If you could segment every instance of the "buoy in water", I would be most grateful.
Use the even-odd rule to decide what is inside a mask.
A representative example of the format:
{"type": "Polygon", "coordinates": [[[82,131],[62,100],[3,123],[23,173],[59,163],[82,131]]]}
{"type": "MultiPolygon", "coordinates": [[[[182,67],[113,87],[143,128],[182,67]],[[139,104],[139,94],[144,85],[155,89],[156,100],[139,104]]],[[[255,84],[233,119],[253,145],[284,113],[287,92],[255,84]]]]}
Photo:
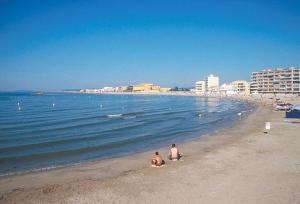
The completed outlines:
{"type": "Polygon", "coordinates": [[[55,103],[53,103],[52,106],[55,107],[55,103]]]}

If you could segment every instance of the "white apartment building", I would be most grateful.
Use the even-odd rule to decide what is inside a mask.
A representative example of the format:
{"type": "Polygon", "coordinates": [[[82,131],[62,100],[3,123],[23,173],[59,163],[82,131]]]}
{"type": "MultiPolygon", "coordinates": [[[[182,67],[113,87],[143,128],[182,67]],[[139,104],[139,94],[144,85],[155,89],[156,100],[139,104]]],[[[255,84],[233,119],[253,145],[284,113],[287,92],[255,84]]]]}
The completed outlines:
{"type": "Polygon", "coordinates": [[[211,74],[203,80],[197,81],[195,85],[195,89],[196,93],[203,94],[208,92],[211,93],[215,93],[219,92],[219,77],[215,76],[212,74],[211,74]]]}
{"type": "Polygon", "coordinates": [[[289,68],[280,68],[258,71],[260,72],[253,72],[251,76],[251,80],[250,91],[252,93],[268,93],[295,94],[300,94],[300,68],[291,67],[289,68]]]}
{"type": "Polygon", "coordinates": [[[223,94],[229,95],[234,94],[250,94],[250,85],[247,81],[241,80],[236,80],[238,81],[234,81],[229,84],[224,84],[220,86],[220,93],[223,94]]]}
{"type": "Polygon", "coordinates": [[[221,85],[219,90],[220,94],[230,95],[235,94],[236,94],[236,90],[234,88],[231,84],[225,84],[227,83],[221,85]]]}
{"type": "Polygon", "coordinates": [[[217,76],[213,76],[215,75],[211,74],[207,77],[206,78],[205,80],[206,84],[206,92],[215,93],[219,92],[219,77],[217,76]]]}
{"type": "Polygon", "coordinates": [[[113,87],[103,87],[101,90],[101,92],[115,92],[115,88],[113,87]]]}
{"type": "Polygon", "coordinates": [[[202,81],[197,81],[195,85],[195,92],[199,94],[204,94],[206,91],[206,83],[203,79],[202,81]]]}
{"type": "Polygon", "coordinates": [[[206,76],[205,83],[206,81],[206,86],[207,88],[218,87],[219,85],[219,77],[215,76],[212,74],[210,74],[207,78],[206,76]]]}
{"type": "Polygon", "coordinates": [[[100,93],[101,91],[101,89],[81,89],[80,92],[83,93],[100,93]]]}

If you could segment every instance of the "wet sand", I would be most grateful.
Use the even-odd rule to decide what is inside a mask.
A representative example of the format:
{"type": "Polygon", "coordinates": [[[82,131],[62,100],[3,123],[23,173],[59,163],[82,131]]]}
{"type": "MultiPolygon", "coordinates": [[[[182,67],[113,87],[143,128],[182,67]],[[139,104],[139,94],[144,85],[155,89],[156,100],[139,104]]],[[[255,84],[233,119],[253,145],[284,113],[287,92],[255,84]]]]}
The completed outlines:
{"type": "MultiPolygon", "coordinates": [[[[169,160],[163,168],[151,168],[148,162],[154,152],[146,152],[127,157],[111,159],[42,172],[37,172],[0,178],[0,203],[273,203],[300,203],[300,123],[289,123],[284,121],[283,112],[275,112],[268,108],[260,106],[252,114],[233,127],[216,134],[186,143],[178,145],[183,155],[182,161],[170,162],[169,160]],[[263,133],[265,121],[270,121],[272,130],[267,134],[263,133]]],[[[164,149],[159,150],[165,159],[168,151],[165,147],[164,149]]]]}

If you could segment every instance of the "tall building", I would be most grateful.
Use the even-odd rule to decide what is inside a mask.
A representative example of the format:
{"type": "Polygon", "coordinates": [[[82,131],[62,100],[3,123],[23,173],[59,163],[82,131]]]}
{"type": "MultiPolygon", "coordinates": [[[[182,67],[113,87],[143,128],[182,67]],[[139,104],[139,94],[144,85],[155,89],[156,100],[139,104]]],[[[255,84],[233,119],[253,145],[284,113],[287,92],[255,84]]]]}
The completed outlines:
{"type": "Polygon", "coordinates": [[[215,76],[212,74],[210,74],[205,80],[207,89],[215,87],[219,87],[219,77],[215,76]]]}
{"type": "Polygon", "coordinates": [[[195,85],[195,92],[199,94],[204,94],[206,91],[206,83],[203,79],[202,81],[197,81],[195,85]]]}
{"type": "Polygon", "coordinates": [[[215,76],[212,74],[208,76],[208,78],[207,76],[205,80],[206,86],[206,92],[215,93],[219,92],[219,77],[217,76],[215,76]]]}
{"type": "Polygon", "coordinates": [[[209,92],[210,93],[215,93],[219,92],[219,77],[215,76],[211,74],[203,80],[197,81],[195,85],[195,89],[196,93],[200,93],[201,94],[209,92]]]}
{"type": "Polygon", "coordinates": [[[299,94],[300,92],[300,68],[297,68],[291,67],[289,68],[279,68],[271,70],[272,69],[257,72],[253,72],[251,76],[250,92],[253,93],[272,93],[295,94],[299,94]]]}

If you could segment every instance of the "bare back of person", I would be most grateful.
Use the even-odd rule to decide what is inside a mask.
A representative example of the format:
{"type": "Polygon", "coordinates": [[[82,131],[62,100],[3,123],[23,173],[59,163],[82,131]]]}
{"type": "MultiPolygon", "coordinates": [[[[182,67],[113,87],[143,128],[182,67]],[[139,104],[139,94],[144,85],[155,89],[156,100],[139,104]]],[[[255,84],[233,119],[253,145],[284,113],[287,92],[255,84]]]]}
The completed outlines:
{"type": "Polygon", "coordinates": [[[174,145],[176,144],[172,144],[172,146],[169,153],[169,159],[172,160],[176,161],[177,160],[180,158],[180,154],[178,148],[174,145]]]}
{"type": "Polygon", "coordinates": [[[177,148],[175,147],[174,147],[170,149],[170,153],[172,153],[170,155],[172,160],[179,159],[178,156],[179,156],[179,152],[177,148]]]}
{"type": "Polygon", "coordinates": [[[151,161],[151,164],[155,166],[161,166],[163,164],[163,160],[161,156],[161,155],[158,154],[158,152],[156,152],[151,161]]]}

